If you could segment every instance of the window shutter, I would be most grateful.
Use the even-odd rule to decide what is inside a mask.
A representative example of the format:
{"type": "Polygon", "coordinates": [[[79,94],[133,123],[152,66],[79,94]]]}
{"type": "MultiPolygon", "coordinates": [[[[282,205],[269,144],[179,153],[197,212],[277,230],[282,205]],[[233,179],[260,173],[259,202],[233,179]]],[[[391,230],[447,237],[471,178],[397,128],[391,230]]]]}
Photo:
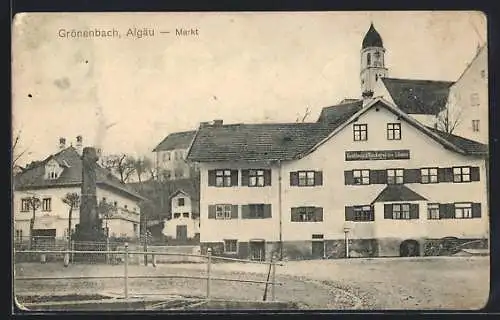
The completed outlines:
{"type": "Polygon", "coordinates": [[[291,208],[291,222],[298,222],[299,220],[298,208],[291,208]]]}
{"type": "Polygon", "coordinates": [[[272,212],[271,208],[272,210],[271,204],[265,204],[264,207],[264,218],[271,218],[272,216],[272,212]]]}
{"type": "Polygon", "coordinates": [[[323,183],[323,175],[322,171],[316,171],[315,174],[315,185],[317,186],[321,186],[323,183]]]}
{"type": "Polygon", "coordinates": [[[439,207],[440,215],[440,219],[447,219],[454,218],[455,215],[454,210],[454,204],[440,204],[439,207]]]}
{"type": "Polygon", "coordinates": [[[353,172],[351,171],[344,171],[345,181],[345,185],[353,185],[354,183],[353,172]]]}
{"type": "Polygon", "coordinates": [[[241,185],[244,186],[249,186],[249,170],[242,170],[241,173],[241,185]]]}
{"type": "Polygon", "coordinates": [[[480,171],[479,167],[471,167],[470,169],[470,173],[471,181],[480,181],[480,171]]]}
{"type": "Polygon", "coordinates": [[[405,169],[403,175],[404,173],[404,183],[419,183],[421,182],[420,169],[405,169]]]}
{"type": "Polygon", "coordinates": [[[209,205],[208,208],[208,219],[215,219],[216,217],[216,206],[214,205],[209,205]]]}
{"type": "Polygon", "coordinates": [[[348,206],[346,206],[345,209],[345,221],[354,221],[354,207],[348,206]]]}
{"type": "Polygon", "coordinates": [[[472,217],[475,218],[480,218],[481,216],[481,203],[473,203],[472,206],[472,217]]]}
{"type": "Polygon", "coordinates": [[[392,204],[384,204],[384,219],[392,219],[392,204]]]}
{"type": "Polygon", "coordinates": [[[315,221],[318,222],[322,222],[323,220],[323,208],[321,207],[316,207],[315,210],[314,214],[315,218],[314,222],[315,221]]]}
{"type": "Polygon", "coordinates": [[[250,210],[249,205],[241,205],[241,218],[243,219],[247,219],[249,218],[249,214],[250,210]]]}
{"type": "Polygon", "coordinates": [[[231,218],[233,219],[237,219],[238,217],[238,205],[232,205],[231,208],[231,218]]]}
{"type": "Polygon", "coordinates": [[[378,184],[379,182],[379,176],[378,171],[380,170],[370,170],[369,173],[370,184],[378,184]]]}
{"type": "Polygon", "coordinates": [[[298,176],[298,172],[290,172],[290,185],[293,186],[298,186],[299,179],[298,176]]]}
{"type": "Polygon", "coordinates": [[[215,186],[216,184],[216,175],[215,170],[209,170],[208,173],[208,185],[211,186],[215,186]]]}
{"type": "Polygon", "coordinates": [[[438,168],[438,182],[453,182],[453,169],[451,168],[438,168]]]}
{"type": "Polygon", "coordinates": [[[417,204],[410,204],[410,219],[419,219],[419,205],[417,204]]]}
{"type": "Polygon", "coordinates": [[[231,186],[238,186],[238,170],[231,170],[231,186]]]}
{"type": "Polygon", "coordinates": [[[271,186],[272,172],[272,170],[268,169],[266,170],[264,170],[264,185],[267,186],[271,186]]]}

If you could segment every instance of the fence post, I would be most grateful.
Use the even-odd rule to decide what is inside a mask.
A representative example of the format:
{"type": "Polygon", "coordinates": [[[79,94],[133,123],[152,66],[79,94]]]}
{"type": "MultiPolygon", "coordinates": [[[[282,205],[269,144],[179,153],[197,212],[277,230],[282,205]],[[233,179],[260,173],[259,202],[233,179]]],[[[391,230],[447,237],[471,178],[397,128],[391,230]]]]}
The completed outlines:
{"type": "Polygon", "coordinates": [[[128,244],[127,242],[123,245],[125,245],[124,265],[124,295],[127,300],[128,296],[128,244]]]}
{"type": "Polygon", "coordinates": [[[213,249],[209,248],[207,250],[207,294],[207,299],[211,298],[210,297],[210,293],[211,271],[211,256],[212,250],[213,249]]]}
{"type": "Polygon", "coordinates": [[[276,274],[276,259],[274,255],[273,255],[271,259],[272,267],[272,280],[271,293],[272,301],[275,301],[275,292],[276,274]]]}
{"type": "Polygon", "coordinates": [[[109,256],[110,247],[109,244],[109,237],[106,237],[106,264],[109,264],[109,259],[110,261],[109,256]]]}

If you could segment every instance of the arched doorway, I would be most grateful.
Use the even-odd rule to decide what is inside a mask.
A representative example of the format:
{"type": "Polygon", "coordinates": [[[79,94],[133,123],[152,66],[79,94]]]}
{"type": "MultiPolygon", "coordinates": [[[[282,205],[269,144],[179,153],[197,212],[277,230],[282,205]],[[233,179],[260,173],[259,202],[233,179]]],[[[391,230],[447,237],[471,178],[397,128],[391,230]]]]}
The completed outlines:
{"type": "Polygon", "coordinates": [[[419,256],[420,254],[420,249],[418,241],[414,240],[406,240],[401,243],[400,248],[400,256],[403,257],[412,257],[419,256]]]}

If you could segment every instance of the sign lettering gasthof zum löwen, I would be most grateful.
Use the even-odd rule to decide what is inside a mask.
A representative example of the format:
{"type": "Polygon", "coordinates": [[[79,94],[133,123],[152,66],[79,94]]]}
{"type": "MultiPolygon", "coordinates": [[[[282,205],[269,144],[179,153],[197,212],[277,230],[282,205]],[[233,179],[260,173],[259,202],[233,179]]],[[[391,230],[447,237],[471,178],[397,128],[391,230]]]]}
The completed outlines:
{"type": "Polygon", "coordinates": [[[410,159],[410,150],[383,150],[379,151],[345,151],[345,160],[348,161],[371,160],[391,160],[410,159]]]}

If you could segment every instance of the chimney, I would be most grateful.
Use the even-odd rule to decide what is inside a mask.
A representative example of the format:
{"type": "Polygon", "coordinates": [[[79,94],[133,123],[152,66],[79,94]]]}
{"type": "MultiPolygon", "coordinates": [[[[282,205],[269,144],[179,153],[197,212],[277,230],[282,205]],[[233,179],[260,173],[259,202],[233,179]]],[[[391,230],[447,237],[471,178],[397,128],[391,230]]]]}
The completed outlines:
{"type": "Polygon", "coordinates": [[[65,149],[66,145],[66,139],[62,137],[60,137],[59,140],[59,150],[61,150],[65,149]]]}
{"type": "Polygon", "coordinates": [[[217,119],[213,120],[213,126],[216,127],[221,127],[223,124],[223,120],[221,119],[217,119]]]}
{"type": "Polygon", "coordinates": [[[83,143],[83,139],[81,135],[78,135],[76,138],[76,144],[75,146],[77,151],[81,154],[82,154],[83,143]]]}

